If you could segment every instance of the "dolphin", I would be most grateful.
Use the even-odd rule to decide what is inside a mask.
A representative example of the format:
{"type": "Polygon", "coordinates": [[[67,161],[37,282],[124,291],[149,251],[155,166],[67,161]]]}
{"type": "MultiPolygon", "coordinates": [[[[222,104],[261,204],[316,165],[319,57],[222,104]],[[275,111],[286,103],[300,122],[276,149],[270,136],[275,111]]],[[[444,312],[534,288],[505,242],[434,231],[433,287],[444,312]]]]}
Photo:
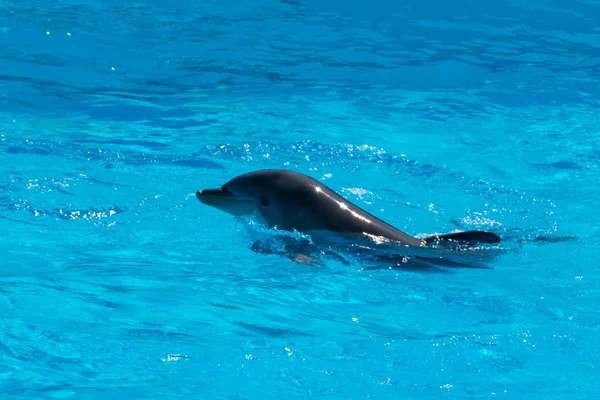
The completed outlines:
{"type": "Polygon", "coordinates": [[[419,255],[417,251],[436,247],[451,248],[467,245],[500,243],[501,238],[492,232],[475,230],[433,235],[422,238],[412,236],[396,228],[350,202],[322,183],[304,174],[288,170],[265,169],[239,175],[217,188],[198,190],[195,195],[201,203],[238,217],[253,214],[258,216],[268,227],[291,232],[296,231],[309,234],[324,233],[338,234],[344,237],[361,237],[378,238],[412,250],[409,255],[419,255]]]}

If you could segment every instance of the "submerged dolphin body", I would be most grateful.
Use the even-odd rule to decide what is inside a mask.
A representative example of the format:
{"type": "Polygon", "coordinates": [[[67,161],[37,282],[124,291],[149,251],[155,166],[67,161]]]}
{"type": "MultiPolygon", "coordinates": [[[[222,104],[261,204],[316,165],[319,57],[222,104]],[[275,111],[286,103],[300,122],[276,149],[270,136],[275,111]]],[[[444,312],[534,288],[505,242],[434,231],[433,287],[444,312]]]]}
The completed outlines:
{"type": "Polygon", "coordinates": [[[418,238],[401,231],[348,201],[320,182],[306,175],[297,172],[285,170],[259,170],[235,177],[219,188],[198,190],[196,196],[200,202],[235,216],[257,214],[268,227],[288,231],[296,231],[309,234],[322,239],[324,234],[334,234],[345,240],[353,240],[359,242],[367,238],[386,241],[402,248],[402,253],[407,256],[430,258],[439,258],[441,254],[432,249],[447,249],[480,244],[492,244],[501,242],[499,235],[486,231],[468,231],[418,238]]]}

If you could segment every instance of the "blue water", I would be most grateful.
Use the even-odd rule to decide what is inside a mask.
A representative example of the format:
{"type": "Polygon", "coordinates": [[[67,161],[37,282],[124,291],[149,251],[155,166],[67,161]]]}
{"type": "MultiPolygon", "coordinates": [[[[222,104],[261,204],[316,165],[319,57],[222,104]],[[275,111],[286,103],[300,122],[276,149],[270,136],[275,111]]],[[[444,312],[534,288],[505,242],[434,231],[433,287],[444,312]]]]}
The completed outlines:
{"type": "Polygon", "coordinates": [[[0,394],[7,398],[137,399],[142,398],[257,399],[261,398],[510,399],[591,399],[600,397],[599,225],[600,179],[600,52],[600,1],[370,0],[140,1],[0,0],[0,394]],[[245,224],[197,202],[195,190],[219,185],[242,172],[271,167],[297,170],[321,180],[351,201],[413,235],[472,229],[492,230],[502,236],[504,252],[484,270],[458,269],[429,273],[391,269],[365,270],[361,261],[324,258],[324,266],[299,265],[284,257],[252,251],[253,235],[245,224]]]}

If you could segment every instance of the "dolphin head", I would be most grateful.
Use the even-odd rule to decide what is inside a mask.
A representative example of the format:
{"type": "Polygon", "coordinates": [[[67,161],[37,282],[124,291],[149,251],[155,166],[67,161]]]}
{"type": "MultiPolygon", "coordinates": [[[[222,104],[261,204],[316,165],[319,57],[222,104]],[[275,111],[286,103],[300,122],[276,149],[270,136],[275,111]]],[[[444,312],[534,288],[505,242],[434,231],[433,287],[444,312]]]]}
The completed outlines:
{"type": "Polygon", "coordinates": [[[297,191],[304,188],[296,184],[291,172],[275,170],[260,170],[235,177],[226,183],[220,188],[198,190],[195,195],[202,203],[235,216],[242,216],[256,213],[269,225],[287,229],[291,221],[302,211],[302,206],[297,202],[303,195],[297,191]]]}

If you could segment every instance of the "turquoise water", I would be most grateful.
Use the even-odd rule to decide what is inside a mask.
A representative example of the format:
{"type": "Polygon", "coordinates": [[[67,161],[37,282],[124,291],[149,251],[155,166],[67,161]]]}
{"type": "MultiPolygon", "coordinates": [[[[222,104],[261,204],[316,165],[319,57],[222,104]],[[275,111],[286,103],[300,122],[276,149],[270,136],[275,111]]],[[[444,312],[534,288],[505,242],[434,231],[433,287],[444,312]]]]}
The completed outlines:
{"type": "Polygon", "coordinates": [[[590,399],[599,397],[600,325],[598,273],[600,177],[599,123],[599,1],[337,1],[143,1],[38,1],[0,2],[0,369],[0,395],[9,398],[234,398],[463,399],[471,398],[590,399]],[[413,235],[471,229],[490,229],[503,237],[504,252],[485,270],[458,269],[429,273],[392,269],[366,270],[360,260],[325,257],[323,268],[297,264],[284,257],[253,252],[254,233],[245,224],[197,202],[195,190],[218,186],[236,175],[260,168],[287,168],[314,176],[358,205],[413,235]]]}

